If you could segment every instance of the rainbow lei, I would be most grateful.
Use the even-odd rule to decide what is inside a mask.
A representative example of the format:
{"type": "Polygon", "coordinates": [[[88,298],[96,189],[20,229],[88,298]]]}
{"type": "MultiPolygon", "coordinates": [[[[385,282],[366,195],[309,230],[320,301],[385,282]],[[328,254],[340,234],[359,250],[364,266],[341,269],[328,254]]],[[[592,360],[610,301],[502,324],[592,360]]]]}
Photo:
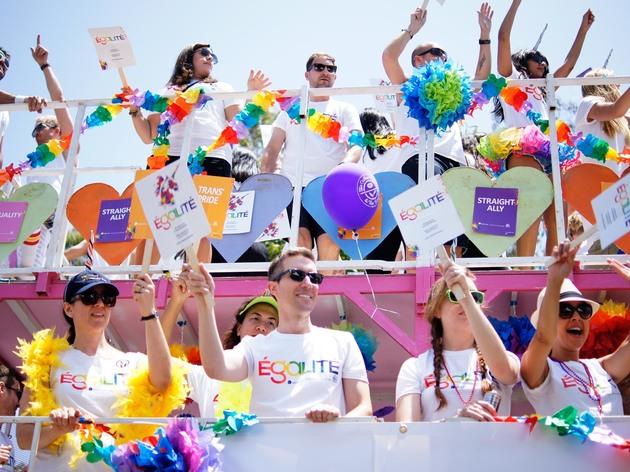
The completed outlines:
{"type": "MultiPolygon", "coordinates": [[[[52,329],[46,329],[34,333],[31,343],[18,338],[17,354],[23,362],[21,369],[26,376],[25,386],[29,389],[31,396],[29,406],[22,414],[30,416],[46,416],[53,410],[59,407],[50,385],[50,377],[51,369],[61,367],[60,355],[71,347],[65,339],[55,337],[52,329]]],[[[167,416],[172,410],[183,406],[188,388],[185,375],[185,367],[180,364],[173,364],[171,383],[165,392],[159,392],[150,384],[148,368],[137,369],[130,376],[128,382],[128,394],[117,399],[113,406],[117,411],[117,417],[167,416]]],[[[109,428],[118,441],[127,441],[143,437],[153,432],[153,427],[149,425],[119,424],[109,428]]],[[[65,442],[65,435],[56,440],[48,447],[55,451],[65,442]]]]}
{"type": "Polygon", "coordinates": [[[416,69],[413,75],[401,88],[404,103],[409,107],[409,116],[417,119],[421,128],[430,129],[435,131],[446,130],[465,116],[472,103],[472,94],[469,77],[461,67],[456,67],[452,62],[436,60],[428,63],[420,69],[416,69]]]}

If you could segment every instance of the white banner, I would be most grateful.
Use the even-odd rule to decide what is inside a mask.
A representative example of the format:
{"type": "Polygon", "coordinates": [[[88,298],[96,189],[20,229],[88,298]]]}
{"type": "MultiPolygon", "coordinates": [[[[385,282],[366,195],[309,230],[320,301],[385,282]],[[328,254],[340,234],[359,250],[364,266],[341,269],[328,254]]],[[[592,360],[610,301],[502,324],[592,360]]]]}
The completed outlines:
{"type": "Polygon", "coordinates": [[[100,65],[102,70],[106,70],[112,68],[121,68],[135,65],[135,60],[131,44],[127,35],[122,27],[109,27],[105,28],[92,28],[88,29],[97,53],[100,65]]]}
{"type": "Polygon", "coordinates": [[[286,209],[285,208],[274,220],[263,232],[255,242],[261,242],[286,238],[290,238],[290,228],[288,216],[286,209]]]}
{"type": "Polygon", "coordinates": [[[244,192],[233,192],[230,197],[227,215],[223,231],[223,235],[232,234],[242,234],[250,232],[252,219],[252,214],[255,197],[255,191],[246,191],[244,192]]]}
{"type": "Polygon", "coordinates": [[[606,247],[629,232],[630,232],[630,174],[613,184],[592,200],[592,206],[596,219],[597,226],[600,234],[601,248],[606,247]]]}
{"type": "Polygon", "coordinates": [[[211,231],[203,208],[201,204],[192,178],[184,160],[179,160],[135,182],[137,193],[149,226],[162,256],[167,257],[209,235],[211,231]]]}

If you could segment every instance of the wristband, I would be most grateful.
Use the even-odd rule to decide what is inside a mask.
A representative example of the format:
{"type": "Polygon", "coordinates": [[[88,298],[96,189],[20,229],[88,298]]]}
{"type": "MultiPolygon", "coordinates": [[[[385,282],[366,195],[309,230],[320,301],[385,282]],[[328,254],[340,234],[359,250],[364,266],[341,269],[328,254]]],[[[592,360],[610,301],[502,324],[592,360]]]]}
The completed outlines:
{"type": "Polygon", "coordinates": [[[28,98],[27,96],[16,95],[14,98],[14,103],[26,103],[28,98]]]}
{"type": "Polygon", "coordinates": [[[50,64],[48,63],[46,63],[42,65],[41,64],[40,68],[43,72],[47,67],[50,67],[50,64]]]}
{"type": "Polygon", "coordinates": [[[159,315],[157,311],[154,311],[149,314],[149,315],[141,317],[141,321],[148,321],[150,320],[159,318],[159,315]]]}
{"type": "Polygon", "coordinates": [[[140,109],[139,109],[135,111],[131,111],[130,109],[129,114],[130,116],[134,117],[138,116],[139,112],[140,114],[140,109]]]}
{"type": "Polygon", "coordinates": [[[410,37],[411,40],[413,38],[413,34],[407,29],[401,29],[401,32],[407,32],[410,37]]]}
{"type": "Polygon", "coordinates": [[[489,39],[479,39],[479,45],[487,45],[491,44],[491,40],[489,39]]]}

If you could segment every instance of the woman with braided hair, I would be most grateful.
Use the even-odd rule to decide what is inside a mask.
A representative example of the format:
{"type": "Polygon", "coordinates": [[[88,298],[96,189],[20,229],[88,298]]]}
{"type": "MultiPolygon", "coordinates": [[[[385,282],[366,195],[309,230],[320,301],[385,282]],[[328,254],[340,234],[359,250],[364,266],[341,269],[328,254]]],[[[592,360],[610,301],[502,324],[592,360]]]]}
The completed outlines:
{"type": "Polygon", "coordinates": [[[417,357],[404,362],[399,373],[396,388],[396,421],[433,421],[455,416],[465,416],[481,421],[492,421],[497,412],[491,404],[482,400],[485,394],[494,390],[500,394],[502,399],[498,412],[502,415],[509,415],[512,385],[518,380],[519,362],[515,355],[506,351],[499,337],[482,311],[483,293],[477,290],[472,273],[464,267],[451,263],[440,267],[443,275],[432,287],[425,311],[425,318],[431,325],[431,348],[417,357]],[[464,298],[458,301],[453,290],[457,284],[464,291],[464,298]]]}

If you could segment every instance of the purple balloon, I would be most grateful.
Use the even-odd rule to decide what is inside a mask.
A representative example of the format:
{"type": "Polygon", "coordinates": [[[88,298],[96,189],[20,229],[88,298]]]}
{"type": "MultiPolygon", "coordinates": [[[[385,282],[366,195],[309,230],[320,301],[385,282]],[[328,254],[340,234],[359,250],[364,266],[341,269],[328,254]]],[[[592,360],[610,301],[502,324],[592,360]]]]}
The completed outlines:
{"type": "Polygon", "coordinates": [[[368,169],[360,164],[345,163],[337,166],[328,175],[323,183],[322,192],[323,202],[327,212],[338,226],[348,229],[356,230],[365,226],[377,211],[380,193],[377,181],[368,169]]]}

